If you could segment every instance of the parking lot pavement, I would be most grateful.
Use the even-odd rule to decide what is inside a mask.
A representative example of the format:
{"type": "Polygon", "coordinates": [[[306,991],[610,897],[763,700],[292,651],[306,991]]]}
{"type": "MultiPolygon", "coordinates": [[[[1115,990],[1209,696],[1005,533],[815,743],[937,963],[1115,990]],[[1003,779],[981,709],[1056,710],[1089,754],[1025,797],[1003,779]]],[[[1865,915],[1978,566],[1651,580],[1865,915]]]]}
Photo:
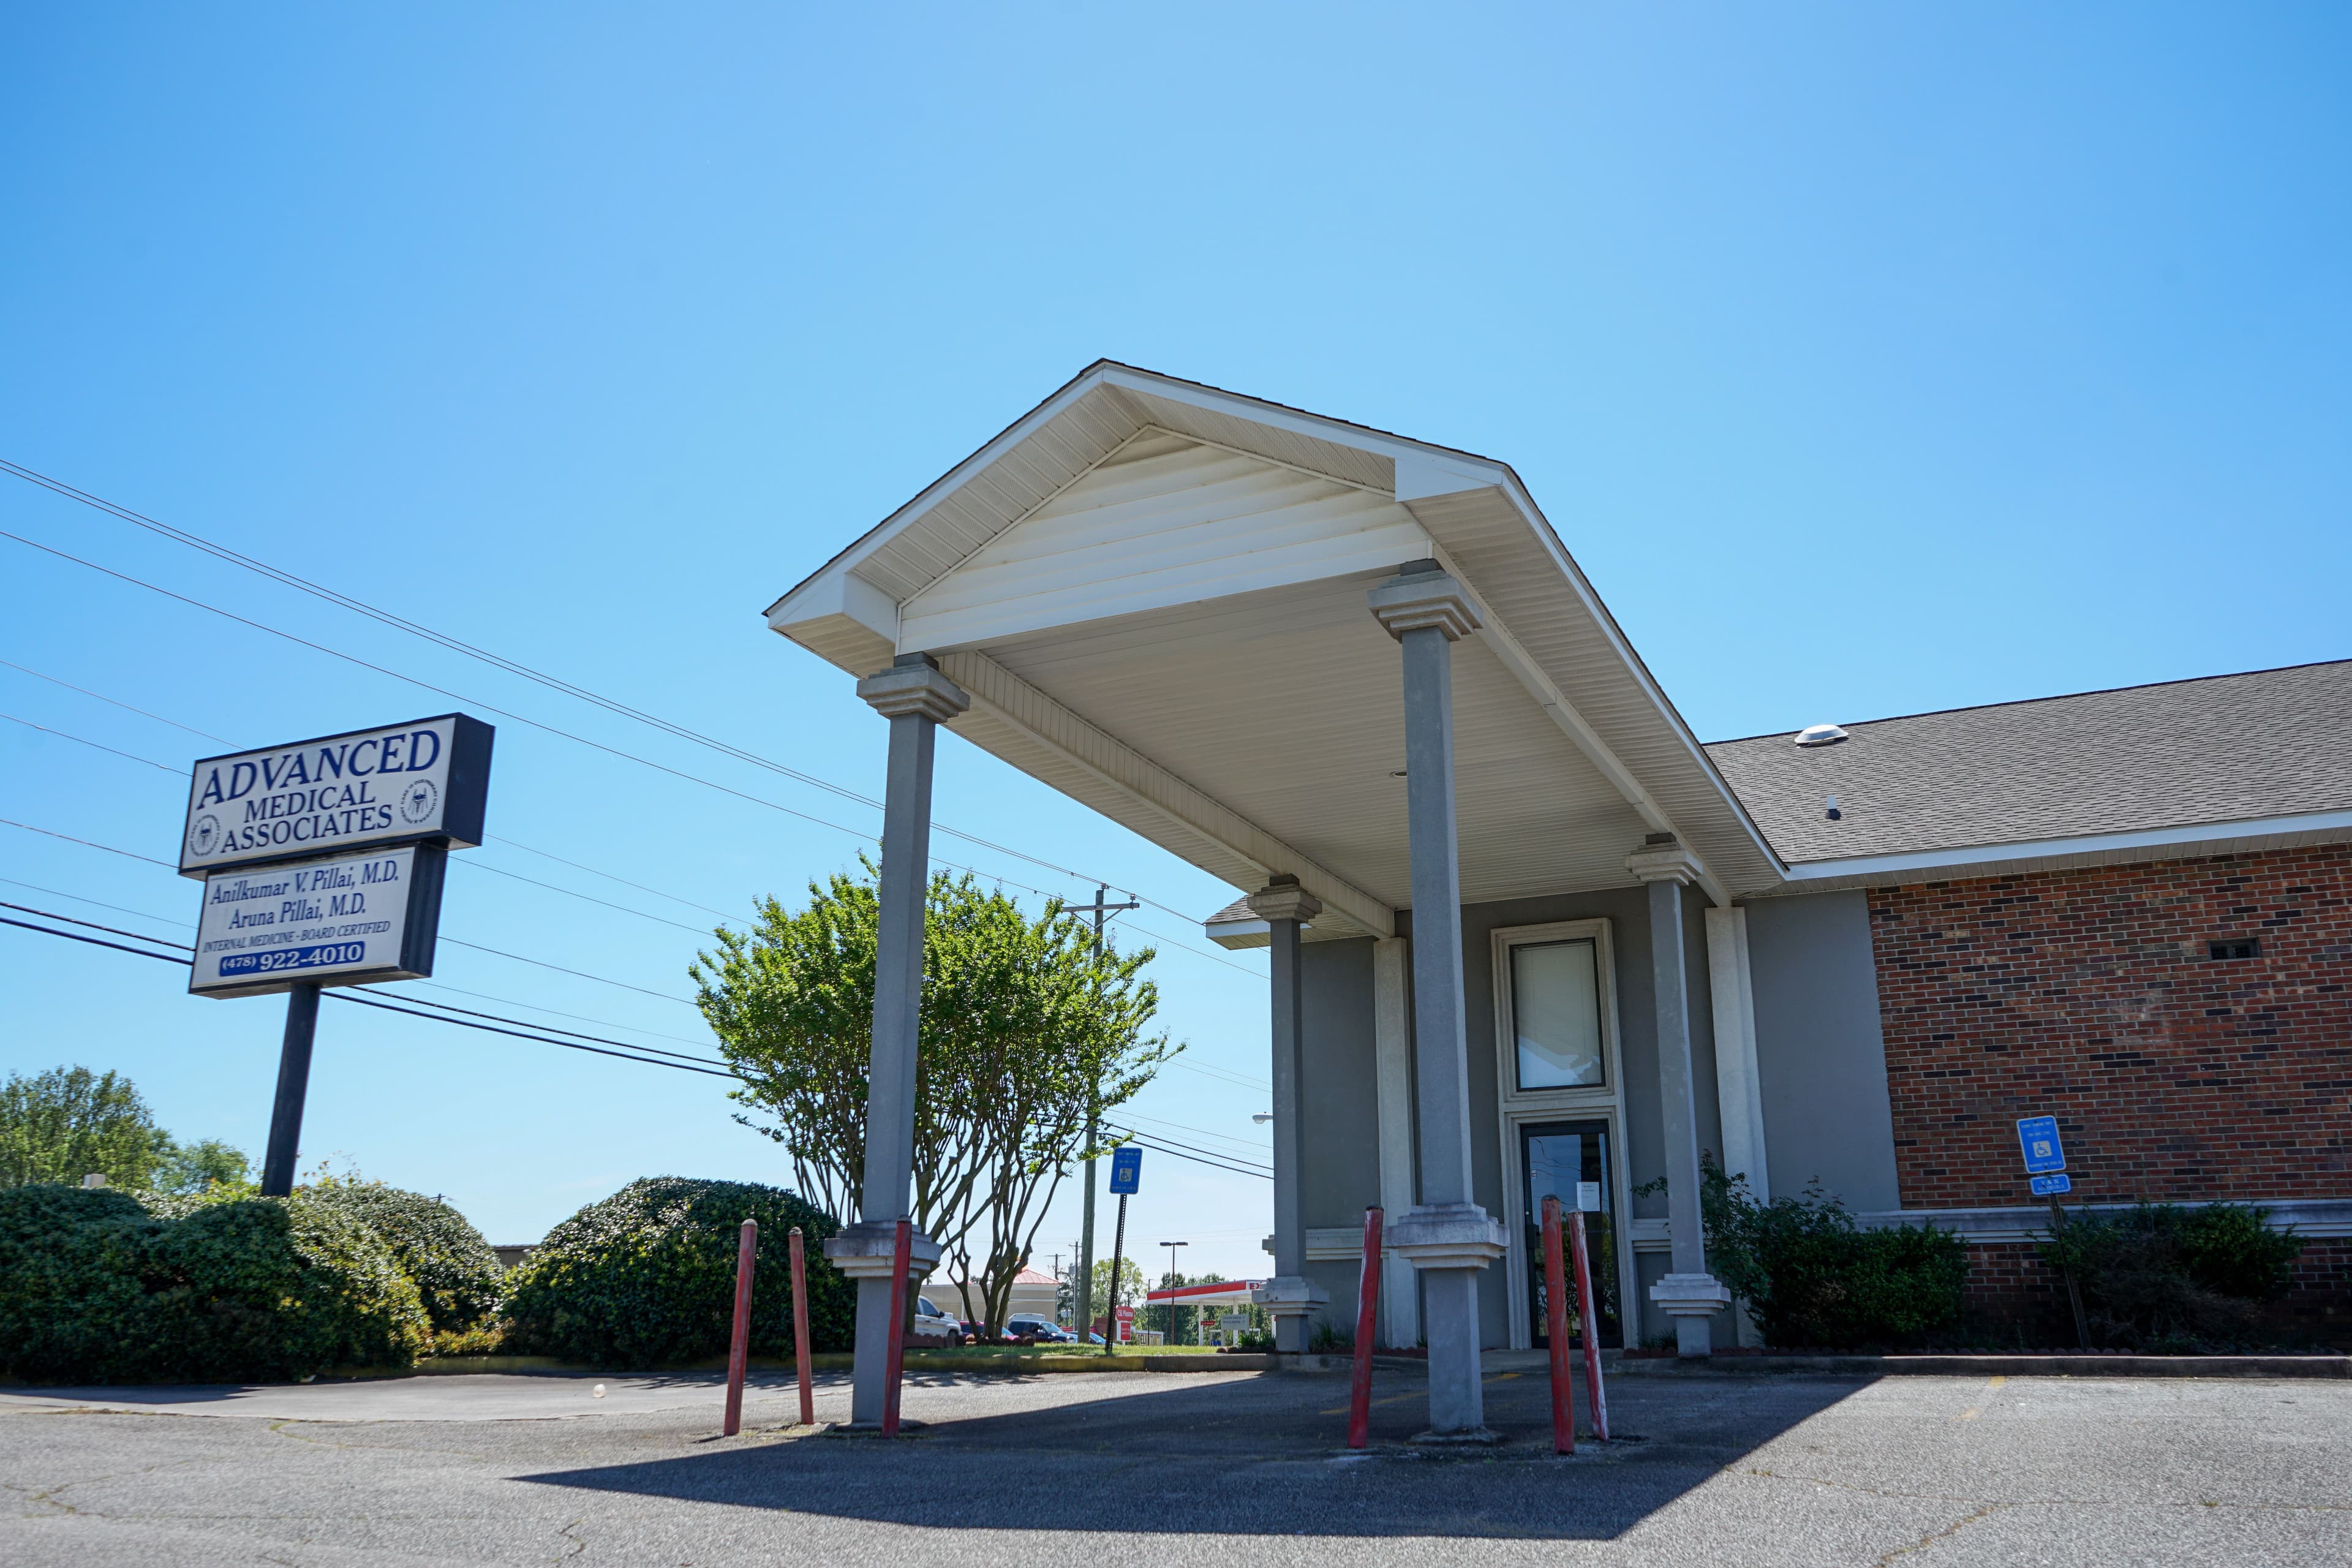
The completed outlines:
{"type": "MultiPolygon", "coordinates": [[[[1208,1550],[1233,1563],[1805,1564],[2326,1563],[2352,1561],[2352,1386],[2245,1380],[1633,1378],[1611,1390],[1617,1441],[1561,1458],[1549,1453],[1542,1375],[1500,1371],[1488,1383],[1490,1417],[1509,1437],[1492,1450],[1433,1452],[1406,1444],[1422,1414],[1419,1380],[1384,1372],[1376,1386],[1372,1450],[1344,1450],[1344,1378],[1246,1374],[910,1378],[905,1409],[922,1428],[903,1441],[795,1434],[791,1384],[769,1379],[750,1398],[743,1436],[718,1438],[719,1387],[710,1378],[603,1380],[562,1378],[442,1378],[275,1389],[0,1393],[0,1560],[16,1565],[140,1563],[904,1563],[919,1556],[1044,1564],[1171,1563],[1208,1550]]],[[[845,1382],[826,1378],[819,1419],[846,1415],[845,1382]]]]}

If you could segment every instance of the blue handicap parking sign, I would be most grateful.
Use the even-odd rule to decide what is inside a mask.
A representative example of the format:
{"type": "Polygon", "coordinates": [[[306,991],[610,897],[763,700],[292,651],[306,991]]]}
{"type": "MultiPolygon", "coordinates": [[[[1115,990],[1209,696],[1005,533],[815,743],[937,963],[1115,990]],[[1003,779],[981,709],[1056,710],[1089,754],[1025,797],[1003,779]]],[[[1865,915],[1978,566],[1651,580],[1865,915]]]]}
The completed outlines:
{"type": "Polygon", "coordinates": [[[2019,1119],[2017,1125],[2026,1173],[2034,1175],[2063,1171],[2065,1161],[2055,1119],[2050,1115],[2019,1119]]]}
{"type": "Polygon", "coordinates": [[[1139,1147],[1129,1145],[1118,1148],[1112,1152],[1109,1190],[1113,1195],[1131,1194],[1139,1193],[1142,1151],[1139,1147]]]}
{"type": "Polygon", "coordinates": [[[2031,1178],[2031,1187],[2034,1196],[2044,1196],[2068,1193],[2071,1189],[2071,1179],[2066,1173],[2061,1173],[2053,1174],[2034,1176],[2031,1178]]]}

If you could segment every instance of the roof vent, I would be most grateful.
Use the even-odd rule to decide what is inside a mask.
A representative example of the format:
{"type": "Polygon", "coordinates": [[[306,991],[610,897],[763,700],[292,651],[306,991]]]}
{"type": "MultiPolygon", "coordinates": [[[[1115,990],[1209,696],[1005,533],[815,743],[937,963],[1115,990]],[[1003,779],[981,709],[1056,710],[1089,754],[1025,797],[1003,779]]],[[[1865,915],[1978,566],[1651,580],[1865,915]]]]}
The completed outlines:
{"type": "Polygon", "coordinates": [[[1848,732],[1835,724],[1822,723],[1807,726],[1795,735],[1794,742],[1798,747],[1812,748],[1834,744],[1848,740],[1848,732]]]}

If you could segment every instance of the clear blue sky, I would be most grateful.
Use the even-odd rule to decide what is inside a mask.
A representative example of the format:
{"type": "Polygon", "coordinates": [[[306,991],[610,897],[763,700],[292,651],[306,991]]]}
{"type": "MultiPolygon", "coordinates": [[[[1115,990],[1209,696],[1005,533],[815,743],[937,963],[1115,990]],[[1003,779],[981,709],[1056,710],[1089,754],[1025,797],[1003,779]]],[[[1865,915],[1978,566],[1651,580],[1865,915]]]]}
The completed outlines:
{"type": "MultiPolygon", "coordinates": [[[[0,455],[859,791],[879,793],[882,730],[836,674],[763,629],[772,597],[1096,356],[1108,355],[1511,460],[1703,738],[2350,655],[2352,19],[2341,7],[2111,5],[1219,9],[682,8],[16,7],[0,26],[0,455]]],[[[305,1152],[454,1199],[500,1241],[525,1238],[636,1174],[787,1178],[709,1081],[331,1005],[323,1018],[305,1152]]],[[[0,658],[247,745],[442,710],[449,702],[0,540],[0,658]]],[[[501,721],[491,831],[692,901],[676,904],[497,843],[466,858],[694,925],[847,863],[859,840],[501,721]]],[[[263,1142],[281,1005],[189,1000],[166,967],[0,930],[0,1068],[78,1061],[130,1071],[175,1133],[263,1142]]],[[[0,477],[0,526],[375,662],[862,831],[877,813],[614,720],[0,477]]],[[[444,931],[602,978],[444,948],[442,982],[627,1030],[704,1038],[683,997],[694,932],[472,869],[453,874],[444,931]]],[[[940,818],[1201,915],[1228,890],[961,745],[943,743],[940,818]]],[[[162,858],[173,854],[181,784],[160,770],[0,722],[5,816],[162,858]]],[[[1188,1267],[1262,1271],[1265,1185],[1156,1159],[1130,1239],[1193,1239],[1188,1267]]],[[[1171,951],[1156,968],[1192,1061],[1265,1079],[1263,963],[1171,951]]],[[[0,827],[0,876],[187,923],[195,886],[140,862],[0,827]]],[[[0,710],[179,768],[215,743],[0,667],[0,710]]],[[[1260,1150],[1259,1090],[1171,1071],[1142,1111],[1260,1150]]],[[[974,850],[989,874],[1065,891],[1069,879],[974,850]]],[[[115,914],[11,885],[0,896],[111,922],[115,914]]],[[[1197,927],[1154,910],[1136,924],[1202,948],[1197,927]]]]}

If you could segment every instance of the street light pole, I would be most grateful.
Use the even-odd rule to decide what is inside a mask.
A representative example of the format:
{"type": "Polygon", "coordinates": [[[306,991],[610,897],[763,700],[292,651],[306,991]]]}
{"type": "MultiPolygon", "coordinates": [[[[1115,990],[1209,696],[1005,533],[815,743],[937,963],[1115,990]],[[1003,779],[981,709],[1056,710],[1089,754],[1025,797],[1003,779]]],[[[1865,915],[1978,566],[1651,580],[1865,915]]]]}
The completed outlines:
{"type": "Polygon", "coordinates": [[[1176,1249],[1190,1244],[1185,1241],[1164,1241],[1159,1245],[1169,1250],[1168,1288],[1172,1291],[1167,1303],[1168,1312],[1165,1342],[1171,1345],[1177,1342],[1177,1316],[1178,1303],[1172,1292],[1176,1288],[1179,1277],[1176,1268],[1176,1249]]]}

